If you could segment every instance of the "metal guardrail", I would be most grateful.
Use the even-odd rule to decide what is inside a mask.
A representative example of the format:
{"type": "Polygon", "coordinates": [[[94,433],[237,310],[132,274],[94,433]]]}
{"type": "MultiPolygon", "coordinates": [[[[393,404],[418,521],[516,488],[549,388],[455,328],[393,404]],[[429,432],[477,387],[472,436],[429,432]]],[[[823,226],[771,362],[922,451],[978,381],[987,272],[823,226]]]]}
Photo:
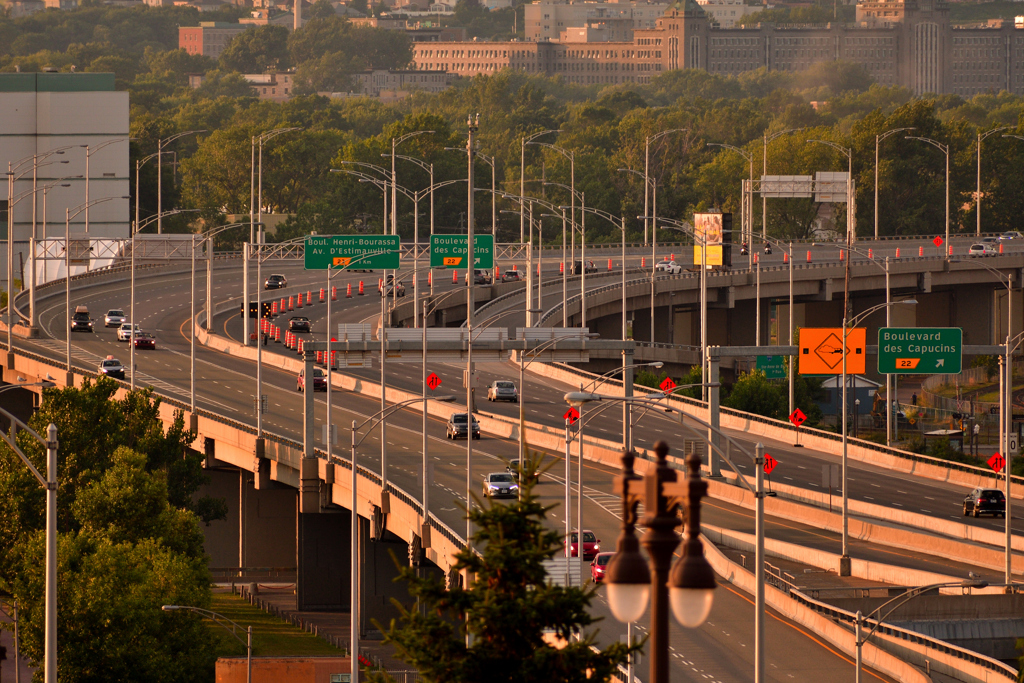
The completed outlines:
{"type": "MultiPolygon", "coordinates": [[[[921,645],[930,650],[934,650],[974,664],[999,675],[1006,676],[1008,681],[1016,681],[1018,674],[1017,670],[999,661],[972,651],[919,633],[881,622],[875,632],[914,644],[921,645]]],[[[849,624],[852,628],[856,623],[856,615],[847,611],[816,600],[795,588],[789,591],[789,597],[818,613],[838,623],[849,624]]],[[[870,626],[878,622],[865,618],[864,622],[870,626]]]]}

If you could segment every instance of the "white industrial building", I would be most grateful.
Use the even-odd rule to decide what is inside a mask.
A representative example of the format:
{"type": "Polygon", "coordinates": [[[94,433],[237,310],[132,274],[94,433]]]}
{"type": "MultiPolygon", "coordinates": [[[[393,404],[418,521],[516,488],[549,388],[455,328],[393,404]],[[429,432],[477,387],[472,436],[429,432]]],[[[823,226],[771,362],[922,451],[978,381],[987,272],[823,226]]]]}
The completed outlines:
{"type": "MultiPolygon", "coordinates": [[[[129,142],[129,93],[115,90],[113,73],[2,73],[0,79],[0,168],[13,170],[13,200],[14,274],[29,273],[29,240],[64,239],[66,210],[74,211],[89,201],[112,196],[118,199],[98,203],[72,217],[70,231],[74,240],[128,239],[131,201],[121,198],[130,195],[129,142]]],[[[11,199],[8,175],[0,186],[0,209],[7,220],[11,199]]],[[[0,289],[6,289],[6,247],[0,267],[4,280],[0,289]]],[[[49,263],[45,271],[52,276],[59,264],[49,263]]],[[[6,238],[8,221],[4,219],[2,230],[6,238]]]]}

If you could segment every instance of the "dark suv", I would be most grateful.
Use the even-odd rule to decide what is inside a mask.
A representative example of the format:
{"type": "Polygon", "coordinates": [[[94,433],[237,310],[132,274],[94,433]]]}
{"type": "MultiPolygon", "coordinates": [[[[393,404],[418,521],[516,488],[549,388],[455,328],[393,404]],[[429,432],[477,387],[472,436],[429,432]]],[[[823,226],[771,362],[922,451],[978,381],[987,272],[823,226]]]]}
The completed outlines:
{"type": "Polygon", "coordinates": [[[1005,517],[1006,504],[1003,492],[997,489],[977,487],[968,494],[963,503],[963,516],[970,514],[977,518],[982,514],[991,514],[995,516],[1005,517]]]}
{"type": "MultiPolygon", "coordinates": [[[[467,426],[468,418],[466,413],[453,413],[447,423],[446,436],[450,439],[467,438],[467,426]]],[[[474,417],[472,425],[472,434],[474,439],[480,439],[480,424],[474,417]]]]}
{"type": "Polygon", "coordinates": [[[73,314],[70,323],[70,330],[73,332],[78,331],[93,332],[93,322],[90,318],[88,312],[77,312],[73,314]]]}

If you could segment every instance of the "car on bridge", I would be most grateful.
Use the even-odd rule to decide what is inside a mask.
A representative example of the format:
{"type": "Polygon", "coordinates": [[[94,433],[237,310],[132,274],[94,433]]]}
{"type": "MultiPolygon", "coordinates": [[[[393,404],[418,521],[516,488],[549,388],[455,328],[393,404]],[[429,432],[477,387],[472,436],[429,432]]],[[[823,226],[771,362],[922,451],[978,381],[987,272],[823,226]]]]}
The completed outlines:
{"type": "MultiPolygon", "coordinates": [[[[453,440],[460,438],[468,438],[468,430],[467,425],[468,421],[468,417],[466,413],[453,413],[450,417],[446,427],[446,437],[453,440]]],[[[474,418],[472,424],[472,434],[474,439],[480,439],[480,423],[474,418]]]]}
{"type": "Polygon", "coordinates": [[[311,332],[311,323],[308,317],[304,316],[292,316],[289,321],[289,331],[294,332],[311,332]]]}
{"type": "Polygon", "coordinates": [[[497,401],[510,401],[516,403],[519,401],[516,385],[511,381],[505,380],[496,380],[487,388],[487,400],[492,402],[497,401]]]}
{"type": "Polygon", "coordinates": [[[573,275],[577,275],[583,273],[597,273],[597,268],[594,262],[590,260],[587,260],[585,268],[582,261],[577,262],[573,265],[572,272],[573,275]]]}
{"type": "MultiPolygon", "coordinates": [[[[592,560],[600,551],[600,541],[592,531],[588,530],[584,530],[582,535],[583,537],[583,560],[592,560]]],[[[576,532],[572,532],[569,536],[570,555],[573,557],[579,556],[579,552],[576,532]]]]}
{"type": "MultiPolygon", "coordinates": [[[[490,272],[484,269],[474,269],[474,285],[489,285],[493,284],[493,278],[490,272]]],[[[467,281],[468,279],[468,273],[467,275],[467,281]]]]}
{"type": "MultiPolygon", "coordinates": [[[[313,367],[313,391],[327,391],[327,376],[325,370],[319,367],[313,367]]],[[[305,383],[304,370],[300,370],[297,376],[297,386],[296,391],[304,393],[305,387],[305,383]]]]}
{"type": "Polygon", "coordinates": [[[512,475],[506,472],[485,474],[483,485],[483,496],[491,498],[498,498],[503,497],[514,498],[518,497],[519,487],[512,475]]]}
{"type": "Polygon", "coordinates": [[[604,552],[596,554],[591,563],[591,572],[592,580],[596,583],[601,583],[604,577],[607,567],[615,553],[613,552],[604,552]]]}
{"type": "Polygon", "coordinates": [[[508,270],[502,273],[501,280],[503,283],[508,282],[519,282],[524,280],[521,272],[517,270],[508,270]]]}
{"type": "Polygon", "coordinates": [[[1024,235],[1018,231],[1008,231],[1001,234],[998,239],[1001,240],[1005,240],[1024,239],[1024,235]]]}
{"type": "Polygon", "coordinates": [[[380,291],[382,297],[390,297],[393,295],[399,297],[404,297],[406,294],[406,288],[404,283],[391,280],[383,284],[380,291]]]}
{"type": "Polygon", "coordinates": [[[89,315],[88,307],[82,306],[78,306],[70,321],[70,332],[78,331],[93,332],[93,322],[89,315]]]}
{"type": "Polygon", "coordinates": [[[105,314],[104,319],[105,327],[109,328],[112,327],[118,327],[122,324],[127,321],[127,319],[122,309],[111,309],[105,314]]]}
{"type": "Polygon", "coordinates": [[[666,259],[655,264],[655,271],[661,271],[671,275],[680,274],[683,270],[682,266],[673,260],[666,259]]]}
{"type": "Polygon", "coordinates": [[[100,364],[98,370],[98,374],[121,380],[125,380],[125,369],[122,363],[113,357],[108,355],[100,364]]]}
{"type": "Polygon", "coordinates": [[[138,330],[134,336],[134,340],[133,342],[136,349],[141,349],[156,350],[156,344],[155,337],[151,334],[138,330]]]}
{"type": "MultiPolygon", "coordinates": [[[[133,325],[129,322],[123,322],[119,328],[118,327],[117,336],[118,341],[126,342],[131,340],[133,331],[133,325]]],[[[137,334],[141,331],[140,325],[136,324],[134,326],[134,333],[137,334]]]]}
{"type": "Polygon", "coordinates": [[[982,514],[989,514],[1005,518],[1006,504],[1003,492],[997,489],[976,487],[965,497],[963,505],[963,515],[968,516],[969,514],[977,518],[982,514]]]}
{"type": "Polygon", "coordinates": [[[968,254],[971,256],[992,256],[997,254],[998,252],[997,248],[991,244],[982,242],[974,244],[969,248],[968,254]]]}
{"type": "Polygon", "coordinates": [[[287,284],[287,280],[285,276],[280,274],[272,274],[265,279],[265,290],[286,288],[287,284]]]}

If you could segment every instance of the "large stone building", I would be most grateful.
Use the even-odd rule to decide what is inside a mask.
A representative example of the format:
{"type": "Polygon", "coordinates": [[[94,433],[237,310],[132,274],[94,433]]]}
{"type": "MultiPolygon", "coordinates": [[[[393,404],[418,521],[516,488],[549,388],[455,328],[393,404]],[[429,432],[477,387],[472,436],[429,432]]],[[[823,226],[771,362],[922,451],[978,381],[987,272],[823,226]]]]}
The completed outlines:
{"type": "MultiPolygon", "coordinates": [[[[905,86],[915,93],[954,93],[968,97],[978,93],[1006,91],[1024,95],[1024,30],[1007,21],[979,27],[952,27],[944,0],[865,0],[857,5],[856,23],[803,26],[760,25],[755,27],[718,28],[694,0],[680,0],[664,11],[652,28],[634,28],[631,40],[606,40],[600,31],[562,31],[563,41],[443,42],[414,45],[414,61],[417,69],[443,70],[466,77],[508,68],[564,78],[573,83],[589,84],[642,83],[669,69],[699,69],[726,76],[763,67],[773,70],[799,72],[821,62],[841,60],[862,65],[880,84],[905,86]]],[[[526,9],[548,6],[537,2],[526,9]]]]}
{"type": "Polygon", "coordinates": [[[196,54],[217,59],[232,39],[249,28],[247,24],[220,22],[200,22],[198,27],[179,27],[179,48],[184,50],[189,54],[196,54]]]}
{"type": "MultiPolygon", "coordinates": [[[[558,2],[554,0],[541,0],[524,6],[524,33],[527,41],[535,42],[549,40],[559,40],[562,32],[571,27],[581,27],[593,22],[609,26],[621,26],[628,29],[645,28],[652,28],[669,7],[669,3],[636,2],[558,2]]],[[[628,42],[632,37],[627,35],[620,38],[628,42]]]]}

